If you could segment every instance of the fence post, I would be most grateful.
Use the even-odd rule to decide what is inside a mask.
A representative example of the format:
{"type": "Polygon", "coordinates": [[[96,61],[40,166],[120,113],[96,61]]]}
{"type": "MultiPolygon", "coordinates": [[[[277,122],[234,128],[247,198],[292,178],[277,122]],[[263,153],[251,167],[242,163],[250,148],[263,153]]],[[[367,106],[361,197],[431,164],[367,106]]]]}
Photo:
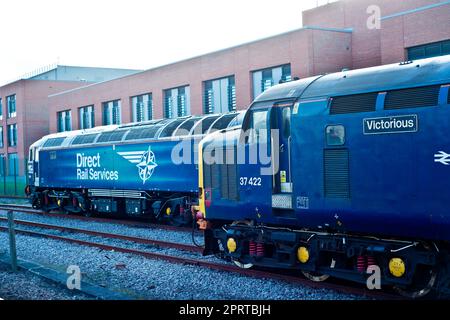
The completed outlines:
{"type": "Polygon", "coordinates": [[[19,173],[15,170],[17,170],[16,160],[15,158],[13,162],[14,164],[14,195],[17,196],[17,173],[19,173]]]}
{"type": "Polygon", "coordinates": [[[4,191],[4,195],[5,195],[9,194],[7,193],[6,180],[6,160],[4,156],[1,157],[2,164],[3,180],[4,191]]]}
{"type": "Polygon", "coordinates": [[[28,159],[26,156],[24,160],[24,164],[25,180],[25,184],[26,186],[29,184],[29,180],[28,173],[29,175],[28,168],[28,159]]]}
{"type": "Polygon", "coordinates": [[[12,210],[8,210],[7,212],[8,222],[9,237],[10,243],[10,254],[12,271],[17,273],[17,260],[16,241],[15,237],[14,220],[13,212],[12,210]]]}

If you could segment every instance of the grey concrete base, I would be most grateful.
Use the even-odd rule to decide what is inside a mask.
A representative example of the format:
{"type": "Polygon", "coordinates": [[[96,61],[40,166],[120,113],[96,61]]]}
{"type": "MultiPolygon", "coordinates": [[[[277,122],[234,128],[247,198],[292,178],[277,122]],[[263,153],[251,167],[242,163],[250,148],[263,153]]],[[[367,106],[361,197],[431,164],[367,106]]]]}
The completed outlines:
{"type": "MultiPolygon", "coordinates": [[[[66,288],[66,284],[68,276],[68,274],[46,267],[36,263],[20,259],[18,259],[18,267],[31,273],[57,283],[61,285],[66,288]]],[[[134,298],[130,296],[120,293],[115,292],[110,290],[87,282],[82,280],[81,283],[81,288],[80,292],[94,297],[101,300],[133,300],[134,298]]],[[[0,262],[10,265],[10,258],[8,254],[0,252],[0,262]]]]}

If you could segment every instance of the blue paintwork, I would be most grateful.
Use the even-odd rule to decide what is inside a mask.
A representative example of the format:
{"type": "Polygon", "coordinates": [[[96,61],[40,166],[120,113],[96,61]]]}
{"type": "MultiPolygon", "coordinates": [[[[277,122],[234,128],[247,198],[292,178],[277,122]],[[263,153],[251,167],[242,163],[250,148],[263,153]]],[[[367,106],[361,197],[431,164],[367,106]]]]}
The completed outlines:
{"type": "MultiPolygon", "coordinates": [[[[51,149],[45,149],[40,152],[40,178],[41,187],[69,188],[71,189],[92,188],[151,191],[198,192],[198,168],[194,158],[197,154],[191,151],[188,155],[191,164],[173,164],[171,156],[174,147],[182,141],[191,150],[195,150],[196,139],[186,139],[178,141],[163,140],[141,143],[132,143],[86,147],[51,149]],[[144,182],[140,177],[138,163],[132,163],[119,154],[125,152],[140,152],[148,151],[149,147],[154,154],[156,166],[150,178],[144,182]],[[100,155],[100,167],[87,167],[77,168],[77,153],[86,156],[95,156],[100,155]],[[83,171],[88,170],[88,179],[83,179],[81,175],[77,175],[77,169],[83,171]],[[93,172],[100,172],[98,180],[94,178],[93,172]],[[103,172],[109,172],[112,178],[108,178],[103,172]],[[52,160],[52,153],[57,156],[52,160]]],[[[138,154],[135,159],[141,160],[138,154]]]]}
{"type": "MultiPolygon", "coordinates": [[[[272,177],[263,175],[261,187],[239,187],[239,201],[224,201],[213,197],[211,205],[206,211],[206,218],[210,220],[234,220],[253,219],[258,223],[319,229],[329,228],[333,230],[345,232],[411,238],[450,240],[450,203],[448,193],[450,189],[450,165],[445,165],[434,161],[434,155],[441,150],[450,154],[450,106],[448,102],[449,87],[441,87],[438,106],[434,106],[396,110],[383,110],[384,94],[378,96],[376,111],[337,115],[329,115],[329,97],[369,92],[382,92],[389,90],[438,84],[450,84],[450,56],[420,60],[406,65],[398,64],[339,73],[305,79],[273,87],[257,98],[246,114],[250,116],[251,110],[265,106],[271,108],[277,101],[290,101],[299,103],[298,112],[292,115],[292,146],[291,150],[294,214],[292,218],[284,218],[274,215],[271,207],[272,177]],[[344,125],[346,134],[344,148],[349,149],[350,199],[334,199],[324,197],[324,181],[323,154],[326,147],[325,127],[332,124],[344,125]],[[411,115],[417,116],[418,125],[417,132],[363,135],[363,118],[411,115]],[[298,207],[299,197],[308,197],[308,209],[298,207]]],[[[238,178],[244,176],[259,176],[259,165],[242,164],[238,166],[238,178]]],[[[239,132],[227,138],[227,145],[239,143],[239,132]]]]}

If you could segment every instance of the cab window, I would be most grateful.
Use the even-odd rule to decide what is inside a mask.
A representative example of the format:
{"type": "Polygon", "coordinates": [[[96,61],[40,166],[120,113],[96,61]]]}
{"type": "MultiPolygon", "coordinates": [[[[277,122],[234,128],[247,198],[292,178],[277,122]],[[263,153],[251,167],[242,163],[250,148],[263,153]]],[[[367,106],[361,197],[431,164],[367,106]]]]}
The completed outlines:
{"type": "Polygon", "coordinates": [[[253,143],[267,143],[268,128],[267,125],[267,115],[268,111],[266,110],[261,110],[259,111],[255,111],[252,113],[251,120],[251,125],[250,142],[253,143]]]}
{"type": "Polygon", "coordinates": [[[290,137],[291,133],[291,110],[289,107],[285,107],[282,112],[283,124],[282,128],[283,132],[283,137],[286,139],[290,137]]]}
{"type": "Polygon", "coordinates": [[[328,146],[339,146],[344,145],[345,141],[345,130],[344,126],[340,125],[330,125],[326,127],[326,141],[328,146]]]}

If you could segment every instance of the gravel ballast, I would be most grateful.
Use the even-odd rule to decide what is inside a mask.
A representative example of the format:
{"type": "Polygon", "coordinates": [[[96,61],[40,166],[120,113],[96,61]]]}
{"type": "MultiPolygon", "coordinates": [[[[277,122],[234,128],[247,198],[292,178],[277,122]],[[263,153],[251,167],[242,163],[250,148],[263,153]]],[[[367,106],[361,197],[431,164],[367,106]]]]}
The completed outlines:
{"type": "Polygon", "coordinates": [[[27,271],[23,271],[21,270],[16,273],[12,273],[8,265],[0,263],[0,298],[7,300],[81,300],[92,299],[94,298],[79,292],[70,290],[58,284],[46,280],[27,271]]]}
{"type": "MultiPolygon", "coordinates": [[[[83,279],[100,286],[106,287],[110,290],[126,294],[137,299],[232,299],[260,299],[291,300],[301,299],[324,300],[348,299],[353,300],[362,298],[323,289],[316,289],[269,279],[260,279],[189,265],[183,265],[148,259],[134,255],[108,251],[66,243],[48,239],[17,235],[17,248],[19,257],[28,260],[65,272],[69,265],[76,265],[80,267],[83,279]]],[[[0,243],[7,244],[7,236],[3,231],[0,235],[0,243]]],[[[15,279],[7,280],[8,285],[14,285],[15,279]]]]}
{"type": "MultiPolygon", "coordinates": [[[[158,240],[163,241],[188,244],[192,244],[192,232],[182,231],[167,230],[159,228],[151,228],[135,227],[118,223],[91,221],[84,221],[65,217],[65,216],[60,217],[39,216],[41,215],[14,212],[14,219],[24,220],[73,228],[83,229],[102,232],[106,233],[119,234],[134,237],[138,237],[158,240]]],[[[196,231],[196,243],[203,244],[203,236],[196,231]]],[[[6,217],[6,212],[0,210],[0,217],[6,217]]]]}

